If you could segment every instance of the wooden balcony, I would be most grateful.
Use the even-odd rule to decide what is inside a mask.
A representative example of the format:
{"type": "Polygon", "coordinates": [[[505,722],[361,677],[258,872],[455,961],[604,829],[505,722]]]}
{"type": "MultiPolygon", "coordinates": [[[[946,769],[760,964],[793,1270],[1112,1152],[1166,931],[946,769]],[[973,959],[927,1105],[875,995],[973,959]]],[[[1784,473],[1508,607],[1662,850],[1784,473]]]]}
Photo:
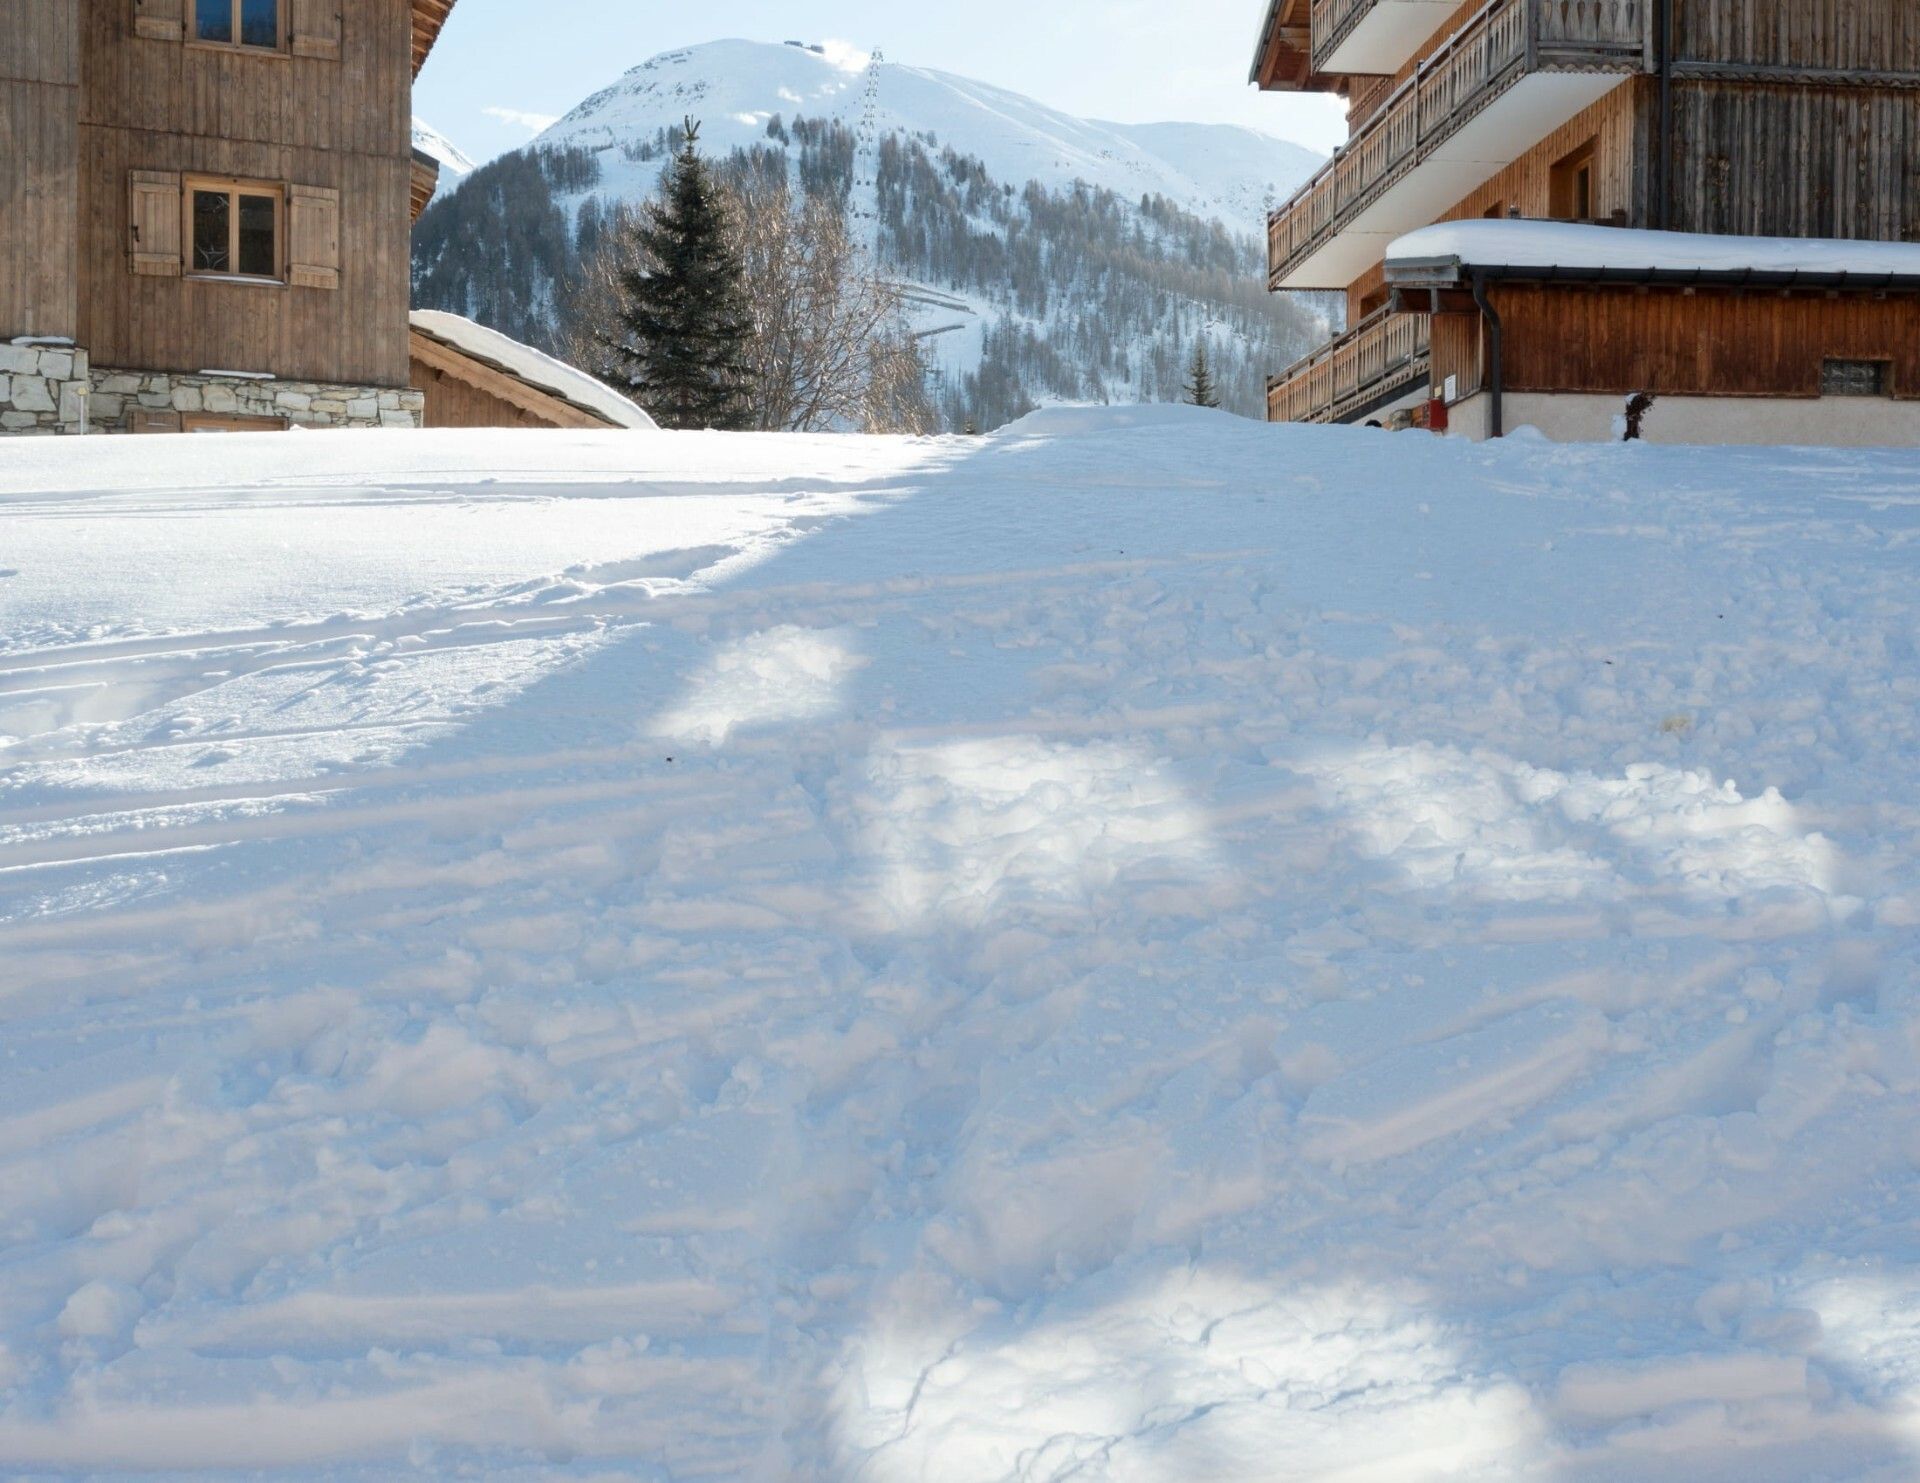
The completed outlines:
{"type": "Polygon", "coordinates": [[[1351,419],[1430,383],[1430,316],[1395,314],[1382,309],[1268,382],[1268,418],[1274,422],[1336,422],[1351,419]]]}
{"type": "MultiPolygon", "coordinates": [[[[1343,235],[1359,228],[1380,239],[1427,223],[1628,76],[1649,69],[1651,0],[1490,0],[1406,80],[1337,155],[1269,219],[1270,285],[1275,288],[1342,288],[1378,257],[1358,241],[1331,252],[1343,235]]],[[[1322,0],[1331,24],[1363,15],[1383,0],[1322,0]]]]}
{"type": "Polygon", "coordinates": [[[1439,28],[1450,22],[1459,9],[1458,0],[1313,0],[1310,25],[1311,69],[1321,75],[1394,75],[1439,28]]]}

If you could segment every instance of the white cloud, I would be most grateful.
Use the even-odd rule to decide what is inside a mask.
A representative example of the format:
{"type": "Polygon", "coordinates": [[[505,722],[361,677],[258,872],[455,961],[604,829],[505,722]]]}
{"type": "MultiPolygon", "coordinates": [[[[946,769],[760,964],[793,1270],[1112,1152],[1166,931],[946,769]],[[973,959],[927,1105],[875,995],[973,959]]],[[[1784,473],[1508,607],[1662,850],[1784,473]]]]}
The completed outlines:
{"type": "Polygon", "coordinates": [[[869,50],[847,41],[830,39],[821,44],[822,51],[826,59],[837,68],[850,72],[861,72],[868,64],[871,54],[869,50]]]}
{"type": "Polygon", "coordinates": [[[558,121],[558,116],[498,106],[484,106],[481,111],[486,115],[525,129],[531,134],[536,135],[546,130],[558,121]]]}

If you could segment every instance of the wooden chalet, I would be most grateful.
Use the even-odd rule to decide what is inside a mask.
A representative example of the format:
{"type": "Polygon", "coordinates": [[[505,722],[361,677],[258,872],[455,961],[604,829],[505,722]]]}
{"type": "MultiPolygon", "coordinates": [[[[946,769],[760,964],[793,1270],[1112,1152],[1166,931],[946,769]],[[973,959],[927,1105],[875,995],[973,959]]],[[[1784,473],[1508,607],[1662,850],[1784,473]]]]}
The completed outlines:
{"type": "Polygon", "coordinates": [[[1348,106],[1349,142],[1268,221],[1270,287],[1343,294],[1347,329],[1269,383],[1269,416],[1274,421],[1429,423],[1477,437],[1528,423],[1559,439],[1614,437],[1627,400],[1640,395],[1646,436],[1677,441],[1920,443],[1920,251],[1855,260],[1821,250],[1802,261],[1764,238],[1838,244],[1920,242],[1920,0],[1268,0],[1252,75],[1262,89],[1337,93],[1348,106]],[[1629,228],[1617,254],[1596,248],[1591,233],[1556,240],[1518,231],[1455,232],[1445,263],[1418,252],[1398,263],[1396,243],[1432,223],[1487,220],[1629,228]],[[1568,261],[1538,262],[1549,241],[1568,261]]]}
{"type": "Polygon", "coordinates": [[[619,425],[615,420],[445,346],[431,346],[433,386],[420,385],[422,341],[409,322],[411,225],[435,192],[438,165],[412,148],[411,91],[455,0],[9,0],[0,34],[0,432],[261,430],[305,426],[420,427],[445,377],[507,389],[489,400],[468,399],[462,425],[619,425]]]}

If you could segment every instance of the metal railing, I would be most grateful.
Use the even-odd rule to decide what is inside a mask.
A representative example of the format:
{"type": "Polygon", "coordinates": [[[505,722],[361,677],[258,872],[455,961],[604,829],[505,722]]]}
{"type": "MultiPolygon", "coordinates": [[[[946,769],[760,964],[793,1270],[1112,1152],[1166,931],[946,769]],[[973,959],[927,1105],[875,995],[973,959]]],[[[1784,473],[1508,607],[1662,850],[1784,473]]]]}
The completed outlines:
{"type": "Polygon", "coordinates": [[[1431,319],[1427,315],[1391,313],[1383,308],[1268,381],[1268,417],[1274,422],[1332,422],[1398,392],[1429,382],[1431,319]]]}
{"type": "MultiPolygon", "coordinates": [[[[1334,158],[1268,219],[1270,279],[1276,285],[1295,265],[1520,77],[1534,71],[1642,71],[1647,65],[1649,13],[1654,0],[1491,0],[1415,69],[1334,158]]],[[[1357,14],[1379,0],[1320,0],[1330,14],[1357,14]]]]}

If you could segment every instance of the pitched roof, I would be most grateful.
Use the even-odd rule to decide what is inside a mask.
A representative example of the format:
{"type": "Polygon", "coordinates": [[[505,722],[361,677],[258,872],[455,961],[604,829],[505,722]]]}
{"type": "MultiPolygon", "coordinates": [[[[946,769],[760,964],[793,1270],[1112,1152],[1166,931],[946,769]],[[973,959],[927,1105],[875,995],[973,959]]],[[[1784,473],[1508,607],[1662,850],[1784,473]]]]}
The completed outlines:
{"type": "Polygon", "coordinates": [[[457,0],[412,0],[412,73],[416,78],[457,0]]]}
{"type": "Polygon", "coordinates": [[[461,316],[441,311],[413,310],[408,318],[416,355],[458,375],[458,366],[430,349],[436,345],[568,405],[600,425],[648,431],[657,427],[652,418],[629,398],[577,368],[461,316]]]}

